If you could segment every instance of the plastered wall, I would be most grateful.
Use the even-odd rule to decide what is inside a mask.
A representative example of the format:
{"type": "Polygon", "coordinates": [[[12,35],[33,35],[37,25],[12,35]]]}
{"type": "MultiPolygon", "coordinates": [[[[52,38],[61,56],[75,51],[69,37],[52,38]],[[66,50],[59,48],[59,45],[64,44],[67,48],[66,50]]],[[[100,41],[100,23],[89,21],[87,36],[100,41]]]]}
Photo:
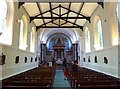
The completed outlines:
{"type": "Polygon", "coordinates": [[[82,42],[81,46],[82,44],[82,49],[81,49],[83,53],[82,52],[81,62],[81,66],[101,72],[115,77],[120,77],[120,72],[119,68],[120,70],[119,56],[118,49],[118,45],[116,45],[118,41],[118,28],[116,16],[115,9],[115,2],[106,2],[104,3],[104,7],[103,9],[100,5],[93,14],[91,18],[91,23],[87,22],[84,26],[84,30],[82,36],[82,42]],[[103,40],[103,49],[99,50],[96,50],[94,46],[94,18],[95,16],[99,16],[102,22],[102,26],[103,40]],[[85,28],[88,27],[90,31],[90,38],[91,38],[90,42],[91,48],[91,52],[87,53],[85,51],[85,37],[84,32],[85,34],[85,28]],[[104,57],[107,57],[108,59],[108,64],[105,64],[104,61],[104,57]],[[95,56],[97,56],[97,58],[98,62],[96,64],[94,61],[95,56]],[[90,55],[90,62],[88,62],[88,58],[90,55]],[[85,58],[85,62],[84,63],[83,58],[85,58]]]}
{"type": "Polygon", "coordinates": [[[6,54],[5,64],[1,66],[0,64],[0,70],[2,70],[1,74],[2,72],[2,74],[0,78],[0,80],[17,74],[28,70],[34,68],[38,66],[38,61],[35,61],[35,59],[37,56],[36,57],[37,41],[37,35],[35,38],[35,52],[33,53],[30,52],[30,33],[33,26],[34,28],[34,23],[30,23],[29,20],[28,15],[23,7],[20,7],[20,9],[18,9],[18,3],[16,2],[14,2],[14,8],[15,6],[14,10],[15,8],[14,15],[13,30],[13,32],[12,45],[1,45],[1,50],[3,51],[1,51],[5,56],[6,54]],[[20,25],[19,20],[21,19],[22,15],[25,15],[27,19],[27,23],[28,21],[27,26],[28,26],[27,31],[27,46],[26,50],[23,50],[19,49],[19,41],[20,25]],[[15,60],[16,56],[19,56],[19,63],[15,64],[15,60]],[[27,57],[27,61],[25,64],[25,57],[27,57]],[[33,57],[33,61],[31,63],[31,57],[33,57]]]}

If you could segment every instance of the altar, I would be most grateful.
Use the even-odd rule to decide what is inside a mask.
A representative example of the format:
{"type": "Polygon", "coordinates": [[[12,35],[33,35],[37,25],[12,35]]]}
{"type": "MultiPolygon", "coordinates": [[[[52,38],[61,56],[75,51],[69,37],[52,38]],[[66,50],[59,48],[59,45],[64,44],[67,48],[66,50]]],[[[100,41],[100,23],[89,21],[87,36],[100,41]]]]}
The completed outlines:
{"type": "Polygon", "coordinates": [[[57,59],[56,62],[57,65],[62,65],[63,63],[64,62],[60,59],[57,59]]]}
{"type": "Polygon", "coordinates": [[[58,63],[62,63],[61,60],[63,57],[64,59],[64,54],[65,46],[66,45],[62,44],[62,40],[59,38],[57,38],[56,44],[53,45],[54,53],[54,58],[56,58],[58,63]]]}

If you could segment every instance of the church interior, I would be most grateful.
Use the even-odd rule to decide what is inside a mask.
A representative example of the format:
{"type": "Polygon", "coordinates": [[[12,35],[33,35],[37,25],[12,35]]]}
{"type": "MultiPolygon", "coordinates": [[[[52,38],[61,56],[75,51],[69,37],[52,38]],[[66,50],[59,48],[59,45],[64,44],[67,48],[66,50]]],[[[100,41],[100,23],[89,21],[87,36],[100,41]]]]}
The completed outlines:
{"type": "Polygon", "coordinates": [[[68,0],[64,1],[58,0],[55,1],[49,0],[3,0],[0,3],[0,88],[3,89],[53,89],[57,88],[74,89],[105,89],[103,88],[112,89],[120,89],[120,55],[119,51],[120,47],[120,0],[95,0],[97,1],[91,0],[77,0],[72,1],[68,0]],[[63,62],[66,58],[67,68],[67,79],[64,79],[64,71],[63,62]],[[72,72],[72,66],[74,63],[76,60],[78,67],[78,72],[72,72]]]}

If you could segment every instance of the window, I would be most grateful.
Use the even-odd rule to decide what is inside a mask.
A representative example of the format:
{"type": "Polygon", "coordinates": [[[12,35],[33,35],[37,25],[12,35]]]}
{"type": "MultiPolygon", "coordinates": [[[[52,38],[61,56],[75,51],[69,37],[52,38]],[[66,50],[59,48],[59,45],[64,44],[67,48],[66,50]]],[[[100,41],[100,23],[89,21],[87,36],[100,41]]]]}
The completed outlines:
{"type": "Polygon", "coordinates": [[[5,0],[2,0],[0,4],[0,35],[2,35],[6,29],[6,23],[7,11],[7,4],[5,0]]]}
{"type": "Polygon", "coordinates": [[[20,24],[20,30],[19,43],[19,48],[23,50],[26,50],[27,46],[27,20],[25,16],[23,15],[20,21],[19,20],[20,24]]]}
{"type": "Polygon", "coordinates": [[[102,26],[100,18],[99,19],[97,25],[98,30],[97,28],[98,32],[98,43],[100,48],[103,48],[103,43],[102,30],[102,26]]]}
{"type": "Polygon", "coordinates": [[[4,45],[4,44],[7,45],[11,45],[12,44],[13,28],[14,14],[14,1],[12,0],[10,2],[7,0],[1,0],[0,5],[0,43],[4,45]]]}
{"type": "Polygon", "coordinates": [[[15,61],[16,64],[20,63],[19,62],[19,56],[16,56],[15,61]]]}
{"type": "Polygon", "coordinates": [[[94,46],[95,50],[98,50],[103,49],[103,41],[102,28],[102,22],[99,16],[95,16],[94,19],[93,25],[94,33],[93,31],[94,39],[94,46]]]}
{"type": "Polygon", "coordinates": [[[34,52],[35,50],[34,51],[35,47],[35,30],[33,26],[30,34],[30,52],[34,52]]]}
{"type": "Polygon", "coordinates": [[[108,58],[106,57],[104,57],[104,63],[107,64],[108,64],[108,58]]]}
{"type": "Polygon", "coordinates": [[[19,43],[19,48],[22,48],[23,43],[22,45],[23,41],[22,38],[23,40],[23,20],[20,20],[20,36],[18,37],[20,37],[19,41],[20,45],[19,43]]]}
{"type": "Polygon", "coordinates": [[[86,48],[85,46],[86,50],[86,54],[88,52],[91,52],[90,45],[90,32],[88,28],[89,27],[86,27],[85,34],[85,44],[86,48]]]}
{"type": "MultiPolygon", "coordinates": [[[[120,2],[117,0],[116,5],[116,12],[118,23],[118,25],[119,31],[120,32],[120,21],[119,12],[118,14],[120,6],[120,2]]],[[[120,37],[120,33],[119,34],[119,38],[120,37]]]]}
{"type": "Polygon", "coordinates": [[[25,63],[27,63],[27,57],[25,57],[25,63]]]}
{"type": "Polygon", "coordinates": [[[1,56],[0,54],[0,65],[4,65],[5,63],[6,55],[3,54],[3,52],[1,56]]]}

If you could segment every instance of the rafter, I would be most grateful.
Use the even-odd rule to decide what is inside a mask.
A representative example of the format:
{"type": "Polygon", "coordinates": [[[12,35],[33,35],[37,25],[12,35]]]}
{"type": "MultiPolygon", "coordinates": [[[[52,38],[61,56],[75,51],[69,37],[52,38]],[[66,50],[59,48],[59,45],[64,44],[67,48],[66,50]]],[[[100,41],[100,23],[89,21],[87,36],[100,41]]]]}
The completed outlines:
{"type": "MultiPolygon", "coordinates": [[[[87,17],[85,16],[72,10],[69,11],[72,12],[78,15],[81,15],[83,17],[87,17]]],[[[67,10],[69,10],[65,7],[61,6],[63,8],[67,10]]],[[[88,20],[90,23],[90,17],[89,19],[87,18],[85,19],[88,20]]]]}
{"type": "MultiPolygon", "coordinates": [[[[83,2],[81,7],[78,12],[79,13],[80,13],[84,5],[84,2],[83,2]]],[[[74,23],[76,23],[77,19],[75,19],[74,23]]],[[[77,18],[79,16],[77,13],[77,18]]]]}
{"type": "MultiPolygon", "coordinates": [[[[43,14],[41,14],[42,12],[38,2],[37,1],[37,6],[41,15],[41,17],[43,17],[43,14]]],[[[42,19],[43,21],[44,24],[46,22],[44,21],[46,20],[42,19]]]]}
{"type": "Polygon", "coordinates": [[[70,11],[71,3],[70,1],[68,9],[67,8],[68,11],[67,16],[68,18],[70,11]]]}
{"type": "MultiPolygon", "coordinates": [[[[72,12],[76,14],[80,15],[84,17],[87,17],[83,15],[72,10],[69,11],[72,12]]],[[[61,6],[63,8],[67,10],[68,10],[68,8],[61,6]]]]}
{"type": "MultiPolygon", "coordinates": [[[[52,21],[48,21],[48,22],[41,24],[43,25],[37,26],[36,25],[37,30],[41,27],[47,24],[52,22],[52,21]]],[[[54,21],[58,19],[53,19],[53,21],[54,21]]]]}
{"type": "MultiPolygon", "coordinates": [[[[41,13],[33,17],[39,17],[37,16],[42,15],[48,12],[50,12],[50,10],[49,10],[46,11],[41,13]]],[[[53,10],[59,7],[59,6],[52,8],[51,10],[53,10]]]]}
{"type": "Polygon", "coordinates": [[[79,28],[83,30],[83,26],[81,26],[77,24],[67,20],[63,19],[65,21],[77,26],[79,28]]]}
{"type": "Polygon", "coordinates": [[[19,2],[18,5],[18,9],[24,4],[26,3],[24,2],[19,2]]]}
{"type": "Polygon", "coordinates": [[[52,23],[58,26],[60,25],[54,22],[52,23]]]}
{"type": "Polygon", "coordinates": [[[59,26],[61,27],[57,26],[40,26],[36,28],[80,28],[77,26],[59,26]]]}
{"type": "MultiPolygon", "coordinates": [[[[52,10],[52,6],[50,1],[49,3],[50,9],[51,17],[53,17],[52,10]]],[[[53,23],[53,18],[52,21],[53,23]]]]}
{"type": "Polygon", "coordinates": [[[67,21],[63,23],[62,22],[61,26],[66,24],[67,22],[67,21]]]}
{"type": "Polygon", "coordinates": [[[84,19],[88,20],[90,17],[29,17],[32,19],[84,19]]]}
{"type": "MultiPolygon", "coordinates": [[[[52,21],[47,21],[49,22],[44,23],[41,25],[39,26],[41,26],[51,23],[52,21]]],[[[53,20],[54,21],[58,19],[53,19],[53,20]]]]}
{"type": "Polygon", "coordinates": [[[60,24],[61,12],[61,5],[59,5],[59,26],[60,28],[60,24]]]}
{"type": "Polygon", "coordinates": [[[104,10],[104,3],[102,2],[97,2],[97,4],[99,4],[104,10]]]}

